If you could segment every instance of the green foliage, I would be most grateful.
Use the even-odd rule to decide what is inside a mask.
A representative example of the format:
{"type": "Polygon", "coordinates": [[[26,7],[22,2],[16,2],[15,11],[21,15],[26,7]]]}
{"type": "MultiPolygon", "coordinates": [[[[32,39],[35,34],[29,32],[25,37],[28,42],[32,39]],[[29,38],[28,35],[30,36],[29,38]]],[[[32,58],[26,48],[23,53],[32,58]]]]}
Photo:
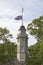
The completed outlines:
{"type": "Polygon", "coordinates": [[[42,65],[43,63],[43,40],[39,43],[34,44],[36,45],[30,46],[28,49],[29,53],[28,57],[29,56],[28,62],[26,62],[30,65],[42,65]]]}
{"type": "Polygon", "coordinates": [[[16,53],[17,49],[16,50],[17,46],[16,47],[15,43],[9,42],[4,42],[4,44],[0,44],[0,63],[4,63],[9,62],[13,59],[16,58],[16,55],[17,51],[16,53]]]}
{"type": "Polygon", "coordinates": [[[43,16],[41,16],[38,18],[33,20],[32,23],[28,24],[28,27],[27,28],[29,33],[35,37],[38,41],[41,41],[43,37],[43,16]]]}
{"type": "Polygon", "coordinates": [[[34,45],[29,47],[28,49],[29,53],[28,56],[29,56],[28,60],[27,65],[43,65],[43,16],[41,16],[38,18],[33,20],[32,23],[28,24],[28,25],[27,29],[30,34],[34,36],[37,40],[37,43],[34,45]]]}
{"type": "Polygon", "coordinates": [[[9,42],[9,38],[12,38],[12,34],[10,34],[8,29],[4,28],[0,28],[0,42],[1,40],[4,41],[3,44],[0,44],[0,61],[1,65],[5,63],[7,63],[11,61],[12,59],[16,58],[17,50],[17,45],[14,45],[16,44],[10,41],[9,42]]]}
{"type": "Polygon", "coordinates": [[[10,34],[8,29],[4,28],[1,28],[0,26],[0,42],[1,40],[4,41],[8,41],[10,37],[11,38],[12,38],[12,34],[10,34]]]}

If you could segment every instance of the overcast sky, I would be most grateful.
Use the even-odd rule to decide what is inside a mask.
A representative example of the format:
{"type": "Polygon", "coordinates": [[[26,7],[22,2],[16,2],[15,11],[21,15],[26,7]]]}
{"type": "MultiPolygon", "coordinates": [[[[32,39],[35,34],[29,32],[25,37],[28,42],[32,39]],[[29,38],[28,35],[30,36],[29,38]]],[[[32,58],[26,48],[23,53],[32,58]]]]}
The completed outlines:
{"type": "MultiPolygon", "coordinates": [[[[8,28],[13,35],[14,39],[13,37],[13,41],[17,42],[15,41],[18,41],[16,39],[19,27],[21,26],[21,21],[16,21],[14,18],[20,14],[22,14],[21,10],[23,5],[24,10],[23,15],[24,22],[24,26],[27,27],[28,23],[32,23],[30,22],[35,18],[39,17],[39,16],[43,15],[43,0],[0,0],[0,27],[4,27],[8,28]]],[[[28,40],[28,44],[29,46],[37,41],[32,37],[33,36],[28,35],[29,39],[28,40]]]]}

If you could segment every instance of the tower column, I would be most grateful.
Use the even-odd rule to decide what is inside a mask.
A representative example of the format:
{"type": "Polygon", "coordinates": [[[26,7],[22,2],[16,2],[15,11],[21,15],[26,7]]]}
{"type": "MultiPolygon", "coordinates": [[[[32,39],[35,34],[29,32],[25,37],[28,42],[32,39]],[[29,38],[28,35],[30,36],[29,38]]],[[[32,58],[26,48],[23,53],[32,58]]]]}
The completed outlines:
{"type": "Polygon", "coordinates": [[[28,42],[28,35],[26,34],[26,30],[24,26],[21,26],[19,30],[19,34],[17,36],[17,59],[20,64],[21,65],[26,65],[27,54],[28,42]]]}

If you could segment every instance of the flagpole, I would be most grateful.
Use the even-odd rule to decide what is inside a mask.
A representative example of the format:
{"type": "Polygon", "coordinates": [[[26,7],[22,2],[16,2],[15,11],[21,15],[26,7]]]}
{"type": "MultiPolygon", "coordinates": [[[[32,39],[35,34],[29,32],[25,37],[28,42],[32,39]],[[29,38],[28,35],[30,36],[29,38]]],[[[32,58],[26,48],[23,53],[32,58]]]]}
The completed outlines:
{"type": "Polygon", "coordinates": [[[22,8],[22,27],[23,25],[23,6],[22,8]]]}

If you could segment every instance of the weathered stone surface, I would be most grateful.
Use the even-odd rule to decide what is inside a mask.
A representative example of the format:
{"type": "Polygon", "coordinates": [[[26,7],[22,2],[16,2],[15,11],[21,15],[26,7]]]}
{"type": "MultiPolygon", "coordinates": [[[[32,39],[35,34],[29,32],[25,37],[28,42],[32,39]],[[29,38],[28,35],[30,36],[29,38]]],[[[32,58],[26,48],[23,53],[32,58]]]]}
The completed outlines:
{"type": "Polygon", "coordinates": [[[27,58],[27,54],[28,42],[28,35],[26,34],[26,30],[24,26],[21,26],[19,30],[19,34],[17,36],[17,59],[19,63],[17,64],[22,65],[27,65],[25,63],[27,58]]]}

